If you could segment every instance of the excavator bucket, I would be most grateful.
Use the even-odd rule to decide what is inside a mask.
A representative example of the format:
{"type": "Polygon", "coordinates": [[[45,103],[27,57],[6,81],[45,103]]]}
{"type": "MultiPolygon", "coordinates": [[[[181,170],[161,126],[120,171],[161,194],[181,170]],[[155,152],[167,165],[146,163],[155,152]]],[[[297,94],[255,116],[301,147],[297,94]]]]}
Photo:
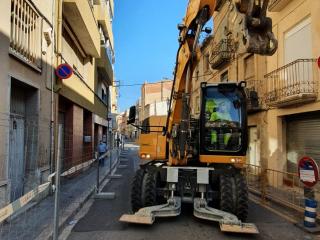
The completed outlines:
{"type": "Polygon", "coordinates": [[[257,228],[255,224],[249,223],[241,223],[241,225],[235,224],[230,224],[220,223],[220,227],[221,231],[226,232],[240,233],[249,234],[259,234],[259,230],[257,228]]]}

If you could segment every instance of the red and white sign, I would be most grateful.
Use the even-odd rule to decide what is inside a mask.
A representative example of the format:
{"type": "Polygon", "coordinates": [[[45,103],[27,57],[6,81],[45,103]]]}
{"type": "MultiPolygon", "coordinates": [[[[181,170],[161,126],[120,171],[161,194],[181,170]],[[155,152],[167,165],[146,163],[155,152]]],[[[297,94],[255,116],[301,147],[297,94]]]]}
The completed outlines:
{"type": "Polygon", "coordinates": [[[64,63],[66,64],[61,64],[57,67],[56,71],[56,75],[57,75],[59,79],[66,79],[70,78],[73,73],[73,71],[72,67],[68,64],[64,63]]]}
{"type": "Polygon", "coordinates": [[[304,183],[306,187],[312,187],[318,182],[319,178],[319,171],[317,163],[311,158],[307,156],[305,156],[299,160],[298,167],[298,171],[300,180],[304,183]]]}

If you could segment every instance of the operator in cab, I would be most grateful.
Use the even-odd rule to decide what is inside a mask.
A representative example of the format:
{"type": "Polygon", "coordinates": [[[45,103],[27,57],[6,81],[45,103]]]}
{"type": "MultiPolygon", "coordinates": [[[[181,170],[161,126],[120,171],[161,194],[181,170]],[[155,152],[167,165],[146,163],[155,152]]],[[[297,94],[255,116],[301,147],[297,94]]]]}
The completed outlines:
{"type": "Polygon", "coordinates": [[[207,150],[222,150],[232,148],[231,143],[231,138],[234,131],[230,131],[230,126],[234,126],[235,122],[239,122],[239,115],[233,103],[230,99],[226,98],[221,99],[217,98],[208,98],[205,106],[207,125],[206,123],[207,129],[207,138],[210,142],[207,150]]]}

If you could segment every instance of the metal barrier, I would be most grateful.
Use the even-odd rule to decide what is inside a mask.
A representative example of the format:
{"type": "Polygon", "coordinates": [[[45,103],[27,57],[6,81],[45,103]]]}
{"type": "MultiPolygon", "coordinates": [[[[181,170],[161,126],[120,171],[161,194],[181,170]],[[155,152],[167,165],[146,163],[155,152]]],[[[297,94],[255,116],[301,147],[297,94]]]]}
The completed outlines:
{"type": "MultiPolygon", "coordinates": [[[[291,208],[300,212],[304,212],[304,185],[300,182],[298,174],[284,171],[280,171],[266,168],[265,170],[260,166],[247,164],[245,172],[247,181],[248,187],[251,192],[259,194],[263,200],[268,199],[280,204],[291,208]]],[[[318,202],[320,199],[320,194],[319,189],[315,188],[315,198],[318,202]]]]}

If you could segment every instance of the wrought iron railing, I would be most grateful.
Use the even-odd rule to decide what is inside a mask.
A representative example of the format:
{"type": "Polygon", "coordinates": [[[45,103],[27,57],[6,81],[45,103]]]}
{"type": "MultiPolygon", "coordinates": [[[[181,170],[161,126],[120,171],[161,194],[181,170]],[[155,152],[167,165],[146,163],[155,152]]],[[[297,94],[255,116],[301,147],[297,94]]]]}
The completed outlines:
{"type": "Polygon", "coordinates": [[[27,63],[40,69],[41,67],[41,47],[42,19],[38,13],[29,0],[11,0],[11,23],[10,46],[10,52],[27,63]]]}
{"type": "Polygon", "coordinates": [[[232,41],[229,39],[223,39],[215,46],[211,53],[210,58],[210,63],[213,69],[217,69],[221,67],[221,65],[222,65],[230,61],[232,56],[233,51],[232,50],[232,41]]]}
{"type": "Polygon", "coordinates": [[[288,64],[265,75],[266,92],[266,104],[272,104],[279,103],[284,101],[288,101],[296,97],[306,98],[307,97],[315,97],[318,91],[319,71],[316,63],[316,59],[300,59],[288,64]]]}

